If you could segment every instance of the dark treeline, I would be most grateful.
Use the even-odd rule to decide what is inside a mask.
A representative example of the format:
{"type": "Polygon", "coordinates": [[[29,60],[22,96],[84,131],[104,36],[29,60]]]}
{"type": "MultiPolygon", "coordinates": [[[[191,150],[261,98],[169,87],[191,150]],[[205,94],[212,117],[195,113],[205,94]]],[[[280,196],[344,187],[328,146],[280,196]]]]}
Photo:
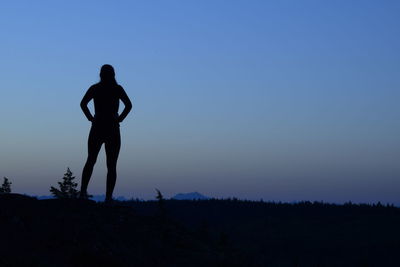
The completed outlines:
{"type": "MultiPolygon", "coordinates": [[[[400,266],[400,260],[397,255],[400,248],[400,209],[392,205],[372,204],[373,205],[347,203],[343,205],[306,201],[293,204],[240,200],[234,199],[214,199],[197,201],[165,200],[165,208],[168,216],[182,223],[201,238],[219,241],[234,250],[240,251],[241,259],[249,265],[260,266],[400,266]]],[[[157,201],[143,201],[133,200],[125,203],[133,206],[138,213],[150,215],[156,212],[158,206],[157,201]]]]}

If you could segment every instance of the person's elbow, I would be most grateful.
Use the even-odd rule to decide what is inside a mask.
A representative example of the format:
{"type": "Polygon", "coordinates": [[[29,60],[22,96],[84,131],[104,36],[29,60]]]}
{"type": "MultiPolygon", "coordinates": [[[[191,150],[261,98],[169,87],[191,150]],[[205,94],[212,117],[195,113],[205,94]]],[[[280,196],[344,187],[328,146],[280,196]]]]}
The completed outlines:
{"type": "Polygon", "coordinates": [[[82,110],[87,106],[87,102],[86,104],[84,100],[83,99],[80,103],[80,106],[82,110]]]}
{"type": "Polygon", "coordinates": [[[130,101],[126,103],[125,106],[125,107],[128,112],[131,111],[131,110],[133,106],[131,102],[130,101]]]}

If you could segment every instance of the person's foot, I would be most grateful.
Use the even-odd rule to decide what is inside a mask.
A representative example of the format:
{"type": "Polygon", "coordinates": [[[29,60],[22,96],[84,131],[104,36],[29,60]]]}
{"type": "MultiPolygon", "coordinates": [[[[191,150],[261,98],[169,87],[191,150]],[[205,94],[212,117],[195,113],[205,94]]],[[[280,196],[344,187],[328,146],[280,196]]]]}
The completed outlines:
{"type": "Polygon", "coordinates": [[[82,192],[81,190],[79,197],[79,199],[85,199],[85,200],[89,198],[89,196],[86,191],[82,192]]]}
{"type": "Polygon", "coordinates": [[[104,201],[104,205],[107,206],[114,206],[115,204],[115,202],[113,198],[106,198],[104,201]]]}

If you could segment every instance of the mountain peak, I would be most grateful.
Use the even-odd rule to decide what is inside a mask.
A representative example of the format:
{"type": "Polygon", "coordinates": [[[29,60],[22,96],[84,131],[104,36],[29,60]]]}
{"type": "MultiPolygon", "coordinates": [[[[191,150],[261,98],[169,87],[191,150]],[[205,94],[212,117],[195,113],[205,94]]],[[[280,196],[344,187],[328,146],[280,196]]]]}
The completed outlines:
{"type": "Polygon", "coordinates": [[[198,192],[192,192],[188,193],[179,193],[175,195],[172,199],[179,200],[206,200],[210,198],[208,197],[203,195],[198,192]]]}

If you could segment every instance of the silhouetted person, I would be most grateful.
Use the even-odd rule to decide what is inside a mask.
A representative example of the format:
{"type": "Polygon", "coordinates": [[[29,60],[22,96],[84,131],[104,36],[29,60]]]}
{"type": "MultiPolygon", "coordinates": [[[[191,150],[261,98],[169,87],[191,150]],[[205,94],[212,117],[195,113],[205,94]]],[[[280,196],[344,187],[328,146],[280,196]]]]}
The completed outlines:
{"type": "Polygon", "coordinates": [[[103,143],[105,144],[105,148],[107,161],[107,176],[106,201],[111,201],[117,175],[116,170],[117,161],[121,144],[119,123],[123,121],[130,111],[132,107],[132,103],[123,88],[116,82],[114,68],[110,65],[106,64],[101,67],[100,76],[100,82],[91,86],[86,93],[83,98],[80,105],[86,117],[92,124],[88,140],[88,157],[82,173],[81,194],[81,198],[87,198],[87,189],[97,157],[103,143]],[[94,117],[90,112],[86,104],[93,99],[95,112],[94,117]],[[120,99],[124,103],[125,107],[120,116],[118,113],[120,99]]]}

